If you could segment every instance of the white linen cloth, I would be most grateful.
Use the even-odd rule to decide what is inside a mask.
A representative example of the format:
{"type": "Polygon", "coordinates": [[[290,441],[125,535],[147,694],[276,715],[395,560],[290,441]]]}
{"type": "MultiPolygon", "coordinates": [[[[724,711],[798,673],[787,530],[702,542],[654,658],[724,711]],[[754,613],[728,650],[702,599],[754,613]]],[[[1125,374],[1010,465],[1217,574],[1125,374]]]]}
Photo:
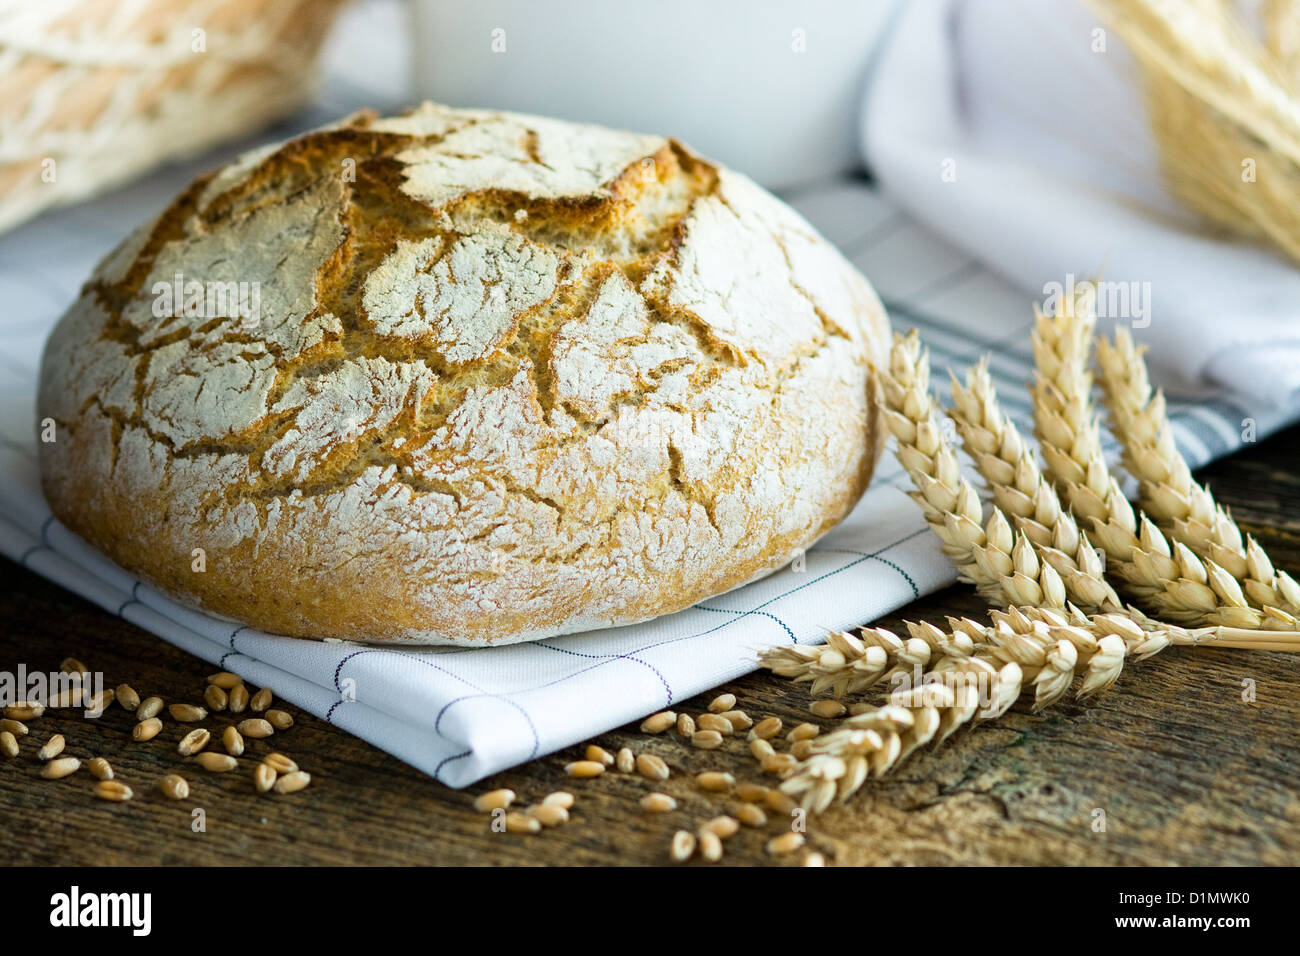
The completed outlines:
{"type": "MultiPolygon", "coordinates": [[[[0,553],[217,666],[231,670],[453,786],[463,786],[505,767],[556,750],[685,699],[753,668],[757,650],[776,643],[821,641],[826,629],[863,624],[954,580],[950,569],[903,489],[908,485],[891,454],[882,461],[872,486],[852,515],[808,552],[804,561],[758,582],[646,624],[498,648],[389,649],[291,639],[264,634],[181,606],[117,567],[62,527],[50,514],[38,487],[34,393],[40,351],[46,336],[99,259],[136,224],[160,210],[200,167],[173,167],[95,202],[49,214],[0,239],[0,529],[0,553]]],[[[939,368],[965,366],[987,351],[1007,409],[1024,424],[1029,402],[1021,386],[1030,372],[1028,299],[857,181],[832,180],[789,197],[796,206],[872,278],[899,328],[919,325],[939,368]]],[[[319,108],[279,135],[326,121],[364,104],[391,108],[404,100],[399,59],[381,41],[398,34],[393,3],[369,3],[347,15],[340,30],[351,56],[333,60],[319,108]]],[[[1252,416],[1262,437],[1296,412],[1218,393],[1170,403],[1180,445],[1196,464],[1227,453],[1241,444],[1239,420],[1252,416]]]]}
{"type": "Polygon", "coordinates": [[[1095,34],[1101,25],[1080,0],[909,0],[900,4],[881,48],[864,101],[862,130],[865,155],[884,192],[914,216],[1037,298],[1046,283],[1101,273],[1106,280],[1150,283],[1150,325],[1135,330],[1167,382],[1221,385],[1279,405],[1292,404],[1300,388],[1300,268],[1270,248],[1212,235],[1172,198],[1163,185],[1133,62],[1117,36],[1095,34]]]}

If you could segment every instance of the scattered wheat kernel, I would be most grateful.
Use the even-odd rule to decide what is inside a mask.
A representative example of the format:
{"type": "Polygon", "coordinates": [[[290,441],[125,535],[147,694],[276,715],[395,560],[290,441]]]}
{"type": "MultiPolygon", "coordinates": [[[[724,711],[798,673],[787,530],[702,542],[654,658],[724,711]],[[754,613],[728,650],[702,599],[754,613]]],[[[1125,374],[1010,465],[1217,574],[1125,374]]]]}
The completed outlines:
{"type": "Polygon", "coordinates": [[[685,737],[689,737],[695,733],[697,726],[693,717],[686,713],[681,713],[677,719],[676,726],[678,733],[685,737]]]}
{"type": "Polygon", "coordinates": [[[265,756],[262,761],[273,769],[278,774],[286,774],[294,772],[300,769],[296,762],[281,753],[274,752],[265,756]]]}
{"type": "Polygon", "coordinates": [[[783,775],[794,768],[799,761],[790,753],[775,753],[763,759],[760,766],[764,772],[778,776],[783,775]]]}
{"type": "Polygon", "coordinates": [[[802,858],[801,865],[805,867],[825,867],[825,859],[822,854],[815,852],[810,852],[802,858]]]}
{"type": "Polygon", "coordinates": [[[115,690],[116,702],[125,710],[129,712],[134,712],[140,706],[141,700],[138,694],[130,685],[124,684],[119,684],[115,690]]]}
{"type": "Polygon", "coordinates": [[[850,716],[856,716],[873,711],[877,710],[879,705],[874,703],[862,702],[858,702],[850,705],[848,712],[850,716]]]}
{"type": "Polygon", "coordinates": [[[606,765],[597,761],[587,760],[582,760],[568,763],[564,769],[569,776],[579,778],[589,778],[597,776],[603,773],[606,765]]]}
{"type": "Polygon", "coordinates": [[[229,701],[229,697],[225,690],[214,684],[209,684],[204,691],[204,701],[208,708],[212,712],[220,712],[226,710],[229,701]]]}
{"type": "Polygon", "coordinates": [[[268,688],[262,688],[252,695],[248,705],[253,712],[262,712],[268,709],[272,703],[273,697],[271,690],[268,688]]]}
{"type": "Polygon", "coordinates": [[[159,788],[164,795],[173,800],[181,800],[188,797],[190,790],[187,780],[178,774],[173,773],[163,776],[159,783],[159,788]]]}
{"type": "Polygon", "coordinates": [[[175,703],[168,706],[168,711],[172,718],[180,722],[187,723],[197,722],[206,718],[209,714],[205,708],[191,704],[175,703]]]}
{"type": "Polygon", "coordinates": [[[114,701],[116,697],[116,693],[114,689],[107,688],[92,696],[85,702],[85,709],[93,713],[98,713],[107,709],[114,701]]]}
{"type": "Polygon", "coordinates": [[[669,856],[674,862],[683,862],[689,859],[694,852],[697,844],[696,836],[687,831],[679,830],[674,833],[670,843],[669,856]]]}
{"type": "Polygon", "coordinates": [[[723,854],[723,846],[720,837],[708,830],[703,830],[698,835],[698,847],[700,855],[706,862],[716,862],[720,860],[723,854]]]}
{"type": "Polygon", "coordinates": [[[734,785],[735,779],[732,774],[724,772],[709,771],[697,774],[696,783],[701,789],[714,792],[726,791],[734,785]]]}
{"type": "Polygon", "coordinates": [[[765,848],[768,855],[779,856],[787,855],[796,851],[804,845],[805,839],[801,833],[791,831],[779,835],[768,840],[765,848]]]}
{"type": "Polygon", "coordinates": [[[761,762],[774,755],[776,751],[767,739],[756,739],[750,742],[750,751],[754,758],[761,762]]]}
{"type": "Polygon", "coordinates": [[[639,802],[642,809],[651,813],[658,813],[671,812],[677,808],[677,801],[669,795],[663,793],[655,792],[643,796],[639,802]]]}
{"type": "Polygon", "coordinates": [[[734,728],[729,721],[715,714],[702,714],[696,721],[697,725],[700,730],[715,732],[722,736],[731,736],[734,732],[734,728]]]}
{"type": "Polygon", "coordinates": [[[275,730],[282,731],[289,729],[294,725],[294,719],[291,714],[285,711],[277,709],[272,709],[265,712],[265,720],[270,723],[275,730]]]}
{"type": "Polygon", "coordinates": [[[161,730],[163,725],[161,720],[156,717],[151,717],[137,723],[132,730],[132,737],[137,741],[147,741],[155,737],[161,730]]]}
{"type": "Polygon", "coordinates": [[[647,754],[641,754],[636,757],[636,769],[643,777],[653,780],[664,780],[669,778],[670,774],[669,767],[663,759],[655,755],[647,754]]]}
{"type": "Polygon", "coordinates": [[[161,712],[163,705],[163,701],[160,697],[152,696],[145,699],[139,704],[135,710],[136,718],[141,721],[156,717],[161,712]]]}
{"type": "Polygon", "coordinates": [[[751,733],[751,739],[769,740],[778,735],[783,727],[782,720],[778,717],[772,716],[763,719],[756,724],[751,733]]]}
{"type": "Polygon", "coordinates": [[[507,832],[516,833],[535,834],[540,832],[542,825],[538,819],[523,812],[513,811],[505,815],[505,825],[507,832]]]}
{"type": "Polygon", "coordinates": [[[540,804],[529,808],[527,813],[536,819],[545,827],[554,827],[569,822],[569,815],[567,809],[553,805],[540,804]]]}
{"type": "Polygon", "coordinates": [[[64,749],[66,741],[63,735],[55,733],[47,741],[39,750],[37,756],[42,761],[48,761],[59,755],[64,749]]]}
{"type": "Polygon", "coordinates": [[[271,766],[264,762],[258,764],[254,771],[253,778],[257,792],[265,793],[271,789],[277,778],[277,773],[271,766]]]}
{"type": "Polygon", "coordinates": [[[47,779],[57,779],[65,777],[75,772],[80,766],[80,759],[73,757],[61,757],[48,762],[42,767],[41,776],[47,779]]]}
{"type": "Polygon", "coordinates": [[[615,765],[615,757],[602,747],[594,744],[586,746],[585,753],[586,760],[601,763],[604,767],[609,767],[615,765]]]}
{"type": "Polygon", "coordinates": [[[801,740],[794,743],[790,750],[790,755],[800,761],[808,759],[812,752],[813,741],[809,740],[801,740]]]}
{"type": "Polygon", "coordinates": [[[735,789],[735,794],[737,798],[747,803],[754,803],[761,802],[765,797],[769,788],[760,784],[746,782],[738,785],[735,789]]]}
{"type": "Polygon", "coordinates": [[[129,786],[117,780],[100,780],[95,783],[93,790],[96,797],[113,802],[123,802],[129,800],[133,797],[133,792],[129,786]]]}
{"type": "Polygon", "coordinates": [[[90,773],[99,780],[110,780],[114,779],[114,772],[108,760],[102,757],[95,757],[88,760],[87,767],[90,773]]]}
{"type": "Polygon", "coordinates": [[[67,657],[59,664],[59,670],[64,673],[73,674],[78,674],[89,673],[89,668],[79,660],[73,657],[67,657]]]}
{"type": "Polygon", "coordinates": [[[250,699],[246,687],[241,683],[232,688],[228,692],[228,708],[231,713],[238,714],[243,712],[248,708],[250,699]]]}
{"type": "Polygon", "coordinates": [[[826,719],[838,718],[845,714],[847,708],[844,704],[836,700],[819,700],[813,702],[809,708],[810,712],[816,717],[826,719]]]}
{"type": "Polygon", "coordinates": [[[736,698],[734,694],[728,693],[724,693],[717,696],[709,703],[707,708],[710,713],[718,714],[733,709],[736,703],[736,698]]]}
{"type": "Polygon", "coordinates": [[[6,757],[15,757],[19,755],[20,749],[17,739],[11,731],[0,731],[0,752],[6,757]]]}
{"type": "Polygon", "coordinates": [[[738,732],[750,729],[754,723],[753,719],[743,710],[733,709],[718,715],[728,721],[736,732],[738,732]]]}
{"type": "Polygon", "coordinates": [[[506,788],[501,788],[479,795],[473,802],[474,811],[481,813],[489,813],[495,810],[508,808],[516,798],[516,794],[513,790],[506,788]]]}
{"type": "Polygon", "coordinates": [[[226,754],[222,754],[215,752],[205,751],[195,755],[194,760],[207,771],[216,773],[227,772],[236,768],[237,762],[235,758],[226,754]]]}
{"type": "Polygon", "coordinates": [[[191,756],[203,751],[210,741],[212,735],[206,728],[197,728],[184,735],[178,744],[178,752],[183,756],[191,756]]]}
{"type": "Polygon", "coordinates": [[[780,790],[775,788],[768,791],[764,801],[765,805],[771,810],[784,816],[788,816],[798,807],[798,803],[792,797],[780,790]]]}
{"type": "Polygon", "coordinates": [[[635,756],[630,748],[624,747],[617,752],[615,764],[617,770],[623,773],[631,773],[635,768],[635,756]]]}
{"type": "Polygon", "coordinates": [[[263,739],[272,735],[275,731],[274,727],[266,720],[261,718],[250,718],[241,721],[235,726],[243,736],[254,739],[263,739]]]}
{"type": "Polygon", "coordinates": [[[739,829],[739,821],[734,817],[726,815],[721,815],[705,823],[701,828],[714,834],[724,841],[734,835],[739,829]]]}
{"type": "Polygon", "coordinates": [[[225,691],[229,691],[242,682],[242,678],[238,675],[231,672],[223,671],[211,675],[207,677],[207,683],[225,691]]]}
{"type": "Polygon", "coordinates": [[[640,726],[641,732],[648,734],[659,734],[676,724],[676,713],[670,710],[656,713],[645,719],[640,726]]]}
{"type": "Polygon", "coordinates": [[[33,720],[40,717],[45,712],[45,706],[39,703],[23,701],[4,707],[4,713],[7,718],[19,721],[33,720]]]}
{"type": "Polygon", "coordinates": [[[557,806],[567,810],[572,808],[575,802],[575,798],[573,794],[566,791],[558,791],[547,795],[542,801],[542,805],[553,806],[557,806]]]}
{"type": "Polygon", "coordinates": [[[17,737],[26,736],[29,732],[28,727],[20,721],[7,718],[0,719],[0,732],[7,732],[17,737]]]}
{"type": "Polygon", "coordinates": [[[701,730],[693,734],[691,738],[692,745],[700,749],[710,750],[719,748],[723,742],[723,736],[715,730],[701,730]]]}
{"type": "Polygon", "coordinates": [[[754,804],[743,803],[736,805],[733,809],[733,815],[742,823],[747,826],[757,828],[765,826],[767,821],[767,817],[763,810],[754,804]]]}
{"type": "Polygon", "coordinates": [[[798,725],[791,730],[787,735],[787,740],[792,743],[800,740],[813,739],[821,733],[820,729],[817,725],[806,722],[798,725]]]}
{"type": "Polygon", "coordinates": [[[241,756],[244,752],[245,748],[244,740],[238,729],[234,725],[225,727],[222,736],[222,743],[228,754],[235,757],[241,756]]]}
{"type": "Polygon", "coordinates": [[[275,793],[284,795],[294,793],[302,790],[310,784],[311,776],[306,772],[300,770],[277,777],[273,787],[275,793]]]}

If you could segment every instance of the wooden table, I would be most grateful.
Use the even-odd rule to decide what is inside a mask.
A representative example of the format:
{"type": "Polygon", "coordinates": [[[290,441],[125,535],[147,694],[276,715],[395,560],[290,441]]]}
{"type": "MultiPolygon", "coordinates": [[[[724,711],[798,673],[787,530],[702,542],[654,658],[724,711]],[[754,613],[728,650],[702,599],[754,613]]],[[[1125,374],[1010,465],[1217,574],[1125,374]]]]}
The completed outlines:
{"type": "MultiPolygon", "coordinates": [[[[18,759],[0,760],[0,843],[8,863],[183,864],[664,863],[670,835],[724,810],[726,799],[698,792],[691,775],[705,769],[729,769],[738,779],[765,782],[738,737],[718,752],[695,751],[673,733],[649,738],[632,725],[596,738],[611,752],[624,745],[663,756],[675,775],[663,785],[616,772],[591,780],[569,780],[561,769],[581,748],[533,761],[462,792],[449,790],[384,753],[294,708],[296,727],[250,749],[285,751],[314,775],[310,789],[291,796],[258,795],[250,783],[251,764],[227,775],[187,772],[193,788],[189,801],[171,802],[156,790],[159,776],[178,768],[179,723],[146,745],[131,740],[132,716],[115,707],[98,722],[60,714],[35,720],[18,759]],[[494,787],[511,787],[526,801],[566,788],[578,797],[570,824],[535,836],[491,832],[487,817],[471,810],[472,796],[494,787]],[[73,756],[105,755],[138,795],[123,805],[93,800],[85,769],[62,781],[41,780],[35,750],[51,732],[64,733],[73,756]],[[637,800],[656,787],[679,798],[679,810],[655,817],[639,810],[637,800]],[[192,810],[206,813],[206,832],[193,832],[192,810]]],[[[912,759],[886,780],[868,783],[850,802],[811,822],[808,842],[838,864],[1300,864],[1300,764],[1296,742],[1300,718],[1300,654],[1173,649],[1127,669],[1115,688],[1086,704],[1071,699],[1035,716],[1023,707],[912,759]],[[1243,702],[1243,680],[1254,681],[1256,701],[1243,702]],[[1104,810],[1105,831],[1093,828],[1104,810]]],[[[6,561],[0,667],[54,668],[68,655],[166,700],[197,700],[210,666],[6,561]]],[[[1201,472],[1246,529],[1261,539],[1280,567],[1300,571],[1300,427],[1201,472]]],[[[809,719],[805,686],[757,673],[725,686],[751,715],[779,715],[789,723],[809,719]]],[[[969,589],[956,586],[910,605],[885,623],[983,611],[969,589]]],[[[726,844],[725,863],[770,862],[762,847],[773,831],[744,830],[726,844]]],[[[679,710],[700,713],[712,694],[685,702],[679,710]]]]}

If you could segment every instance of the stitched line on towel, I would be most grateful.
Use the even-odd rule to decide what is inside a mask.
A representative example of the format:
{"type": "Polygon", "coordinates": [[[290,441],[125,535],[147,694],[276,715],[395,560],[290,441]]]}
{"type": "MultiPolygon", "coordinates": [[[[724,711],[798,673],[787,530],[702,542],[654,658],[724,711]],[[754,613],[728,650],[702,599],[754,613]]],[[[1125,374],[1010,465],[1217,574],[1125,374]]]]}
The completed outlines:
{"type": "MultiPolygon", "coordinates": [[[[663,685],[667,693],[667,703],[672,704],[674,697],[674,692],[671,686],[662,673],[651,664],[630,654],[587,654],[567,648],[558,647],[548,644],[543,641],[536,641],[535,645],[556,652],[587,659],[598,660],[602,664],[621,659],[640,664],[651,670],[663,685]]],[[[586,672],[595,668],[598,664],[590,668],[586,668],[538,687],[543,687],[562,682],[570,677],[586,672]]],[[[533,690],[540,688],[529,688],[533,690]]]]}
{"type": "MultiPolygon", "coordinates": [[[[334,683],[337,692],[342,693],[341,677],[344,666],[351,661],[363,655],[374,653],[394,654],[414,661],[455,679],[476,691],[478,693],[454,699],[443,706],[435,722],[434,730],[441,737],[440,722],[447,709],[454,703],[479,697],[485,697],[501,700],[518,710],[528,724],[533,737],[532,756],[535,756],[540,747],[540,737],[529,713],[518,703],[505,694],[493,693],[485,690],[462,676],[423,658],[390,649],[372,648],[354,652],[341,659],[335,668],[334,683]]],[[[333,712],[347,700],[340,699],[332,704],[326,714],[327,721],[332,720],[333,712]]]]}
{"type": "Polygon", "coordinates": [[[913,579],[907,571],[899,565],[880,556],[851,549],[829,548],[814,547],[809,553],[820,552],[832,553],[853,554],[869,558],[873,558],[898,572],[906,581],[911,588],[915,599],[919,599],[921,595],[918,587],[913,579]]]}
{"type": "Polygon", "coordinates": [[[446,757],[437,764],[434,770],[434,778],[441,780],[440,775],[443,767],[448,763],[466,758],[472,755],[472,750],[467,750],[463,752],[446,757]]]}
{"type": "MultiPolygon", "coordinates": [[[[769,618],[778,623],[790,637],[793,643],[798,644],[798,640],[787,624],[778,617],[768,612],[756,612],[761,615],[769,618]]],[[[735,609],[714,608],[705,606],[701,604],[696,604],[693,609],[710,612],[734,614],[740,615],[746,612],[735,609]]]]}
{"type": "Polygon", "coordinates": [[[129,605],[142,603],[138,599],[137,595],[139,587],[143,584],[138,579],[134,584],[131,591],[131,597],[120,605],[117,611],[117,616],[121,617],[124,611],[129,605]]]}

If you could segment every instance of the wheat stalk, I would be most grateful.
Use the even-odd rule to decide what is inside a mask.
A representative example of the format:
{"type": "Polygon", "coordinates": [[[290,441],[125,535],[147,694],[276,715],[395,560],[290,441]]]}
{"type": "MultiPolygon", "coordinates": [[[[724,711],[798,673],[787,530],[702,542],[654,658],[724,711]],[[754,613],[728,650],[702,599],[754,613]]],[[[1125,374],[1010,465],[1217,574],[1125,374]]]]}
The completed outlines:
{"type": "Polygon", "coordinates": [[[1143,354],[1126,329],[1118,329],[1113,340],[1102,337],[1098,340],[1098,361],[1113,432],[1122,444],[1124,465],[1139,481],[1139,500],[1143,507],[1169,534],[1199,555],[1220,566],[1241,584],[1250,602],[1266,611],[1262,626],[1278,629],[1300,630],[1300,586],[1288,573],[1276,570],[1264,549],[1251,536],[1245,536],[1227,511],[1218,505],[1209,490],[1192,479],[1190,468],[1175,444],[1162,392],[1152,391],[1143,354]]]}
{"type": "Polygon", "coordinates": [[[1092,526],[1092,537],[1106,553],[1108,563],[1126,591],[1167,619],[1183,623],[1258,630],[1279,620],[1252,607],[1235,576],[1212,559],[1199,557],[1181,541],[1172,542],[1144,515],[1139,517],[1106,469],[1097,419],[1091,403],[1091,376],[1088,370],[1089,345],[1095,320],[1090,299],[1082,294],[1073,301],[1063,302],[1054,315],[1038,312],[1033,338],[1037,372],[1031,387],[1034,398],[1035,430],[1051,477],[1073,511],[1092,526]]]}
{"type": "Polygon", "coordinates": [[[967,619],[950,619],[947,634],[930,625],[918,625],[912,630],[929,629],[943,635],[942,641],[952,647],[971,647],[969,655],[949,654],[916,685],[894,691],[885,705],[845,719],[836,730],[811,740],[809,757],[795,766],[780,788],[811,812],[820,813],[835,800],[843,800],[856,791],[871,774],[883,775],[920,747],[932,741],[939,745],[964,724],[1000,717],[1022,693],[1032,692],[1035,712],[1058,701],[1080,675],[1079,697],[1090,696],[1112,685],[1120,673],[1126,656],[1138,659],[1159,652],[1171,642],[1146,632],[1121,614],[1070,619],[1053,609],[1014,609],[993,612],[992,626],[967,619]]]}
{"type": "Polygon", "coordinates": [[[965,386],[953,376],[951,383],[954,406],[949,413],[957,426],[966,450],[990,487],[995,505],[1012,519],[1041,555],[1059,574],[1072,601],[1085,611],[1122,609],[1121,601],[1104,577],[1101,562],[1086,536],[1080,531],[1073,516],[1063,509],[1054,488],[1044,479],[1033,452],[1028,450],[1014,423],[1000,411],[985,358],[967,372],[965,386]]]}
{"type": "Polygon", "coordinates": [[[994,509],[987,523],[983,524],[983,509],[977,492],[963,476],[955,452],[942,434],[929,388],[929,360],[914,329],[906,336],[895,333],[888,366],[880,375],[884,401],[884,420],[896,440],[898,460],[910,477],[916,490],[908,493],[920,507],[928,524],[941,540],[944,553],[957,567],[961,579],[973,584],[993,604],[1064,607],[1068,596],[1065,584],[1050,563],[1043,560],[1025,534],[1015,534],[999,509],[994,509]]]}

